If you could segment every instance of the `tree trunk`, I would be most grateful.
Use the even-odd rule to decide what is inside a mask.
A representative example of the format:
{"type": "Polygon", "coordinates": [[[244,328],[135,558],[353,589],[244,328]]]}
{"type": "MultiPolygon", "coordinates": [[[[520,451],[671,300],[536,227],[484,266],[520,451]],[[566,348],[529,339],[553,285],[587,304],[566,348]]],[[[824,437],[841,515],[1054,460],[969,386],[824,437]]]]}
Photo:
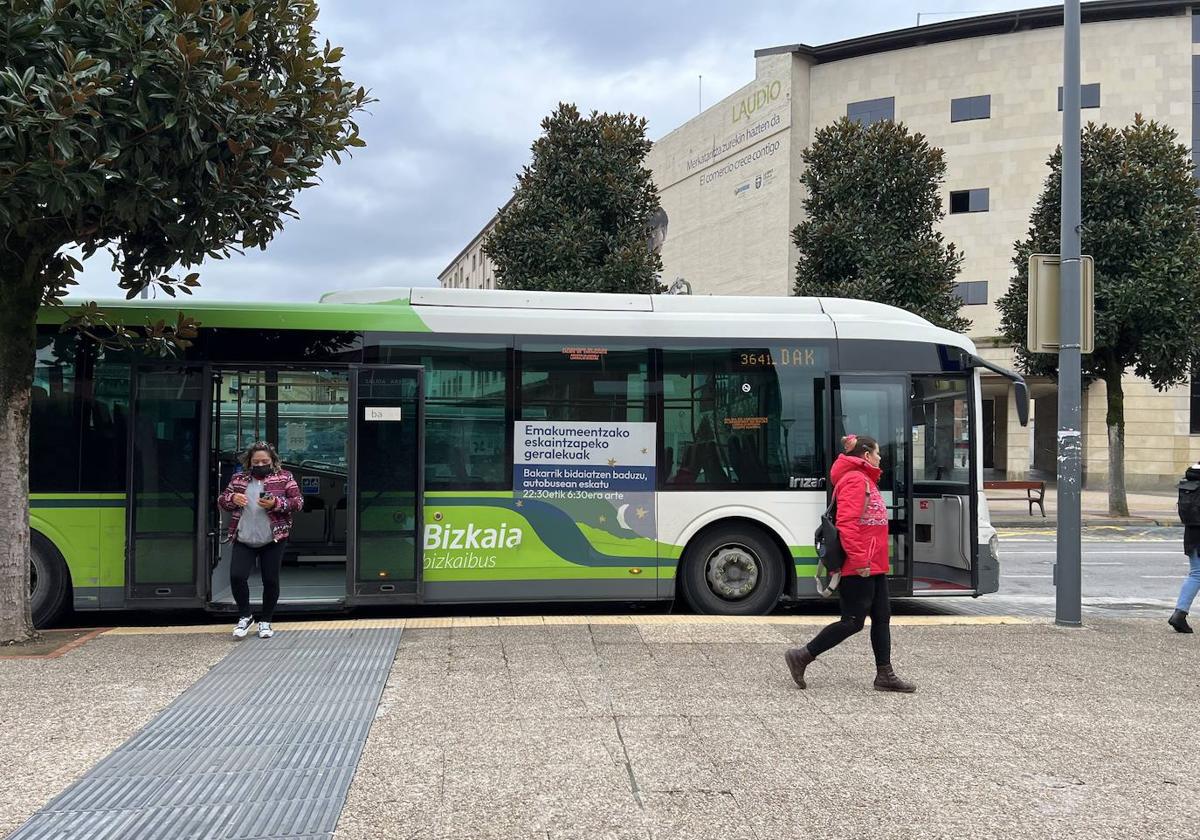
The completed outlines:
{"type": "Polygon", "coordinates": [[[1104,376],[1106,387],[1107,406],[1106,421],[1108,444],[1109,473],[1108,506],[1109,515],[1125,517],[1129,515],[1125,486],[1124,451],[1125,430],[1122,379],[1124,370],[1116,360],[1110,362],[1104,376]]]}
{"type": "Polygon", "coordinates": [[[32,622],[30,602],[30,541],[28,491],[28,443],[32,379],[36,354],[36,319],[41,293],[29,273],[19,264],[0,259],[0,643],[28,641],[37,635],[32,622]]]}

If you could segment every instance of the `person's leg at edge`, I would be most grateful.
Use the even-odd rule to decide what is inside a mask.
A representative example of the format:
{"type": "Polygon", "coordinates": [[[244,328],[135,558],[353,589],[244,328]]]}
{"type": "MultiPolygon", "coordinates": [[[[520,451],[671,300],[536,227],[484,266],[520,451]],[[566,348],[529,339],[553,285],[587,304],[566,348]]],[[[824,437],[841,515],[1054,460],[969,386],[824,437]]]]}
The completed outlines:
{"type": "Polygon", "coordinates": [[[256,550],[234,540],[231,551],[230,580],[231,590],[237,604],[239,620],[234,632],[235,638],[243,638],[249,628],[252,616],[248,580],[249,574],[253,567],[256,550]]]}
{"type": "Polygon", "coordinates": [[[890,604],[887,576],[882,574],[871,577],[874,584],[871,609],[871,639],[877,671],[873,687],[878,690],[910,693],[916,690],[916,686],[899,678],[896,674],[891,663],[890,604]]]}
{"type": "Polygon", "coordinates": [[[263,606],[259,621],[270,623],[273,619],[273,614],[277,604],[280,592],[280,576],[283,556],[287,541],[280,541],[271,543],[259,549],[259,562],[263,585],[263,606]]]}
{"type": "Polygon", "coordinates": [[[806,668],[815,658],[861,630],[871,607],[870,579],[855,576],[841,579],[838,589],[840,612],[839,620],[827,625],[806,645],[788,650],[784,656],[792,677],[799,688],[807,688],[804,676],[806,668]]]}
{"type": "Polygon", "coordinates": [[[1200,551],[1194,551],[1189,557],[1189,572],[1182,584],[1174,612],[1168,622],[1178,633],[1192,633],[1193,630],[1187,621],[1187,616],[1195,599],[1200,591],[1200,551]]]}
{"type": "Polygon", "coordinates": [[[891,666],[890,601],[888,594],[886,575],[876,575],[869,579],[873,584],[870,616],[871,620],[870,639],[877,668],[891,666]]]}
{"type": "Polygon", "coordinates": [[[250,573],[253,568],[255,556],[255,549],[235,541],[232,546],[230,573],[231,590],[237,604],[239,617],[247,617],[251,615],[250,598],[248,579],[250,573]]]}

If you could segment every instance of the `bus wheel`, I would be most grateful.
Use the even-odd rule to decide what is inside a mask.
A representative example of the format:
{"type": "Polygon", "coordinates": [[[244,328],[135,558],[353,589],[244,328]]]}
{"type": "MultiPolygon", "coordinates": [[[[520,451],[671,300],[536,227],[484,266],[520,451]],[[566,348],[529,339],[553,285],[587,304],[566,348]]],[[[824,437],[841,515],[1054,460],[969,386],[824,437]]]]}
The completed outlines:
{"type": "Polygon", "coordinates": [[[51,543],[39,534],[35,533],[31,535],[31,554],[30,587],[32,617],[35,627],[42,628],[48,626],[60,618],[66,609],[69,593],[69,576],[67,567],[61,556],[51,543]]]}
{"type": "Polygon", "coordinates": [[[778,604],[785,582],[785,574],[778,548],[764,533],[750,527],[724,526],[713,530],[695,539],[685,552],[682,567],[682,587],[685,598],[695,611],[706,614],[737,615],[766,615],[778,604]]]}

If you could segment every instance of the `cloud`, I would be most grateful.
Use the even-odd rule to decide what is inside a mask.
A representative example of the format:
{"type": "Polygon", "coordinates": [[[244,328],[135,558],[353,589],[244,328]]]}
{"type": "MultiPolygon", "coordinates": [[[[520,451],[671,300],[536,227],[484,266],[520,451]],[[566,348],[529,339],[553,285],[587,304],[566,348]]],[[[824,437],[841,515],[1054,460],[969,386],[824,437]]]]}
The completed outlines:
{"type": "MultiPolygon", "coordinates": [[[[295,203],[301,218],[290,220],[268,249],[202,265],[199,298],[312,300],[329,289],[381,285],[433,285],[438,274],[508,198],[544,116],[561,101],[574,101],[582,110],[625,111],[647,116],[651,138],[661,137],[697,113],[698,77],[702,76],[705,108],[754,79],[754,49],[797,42],[817,44],[913,25],[925,2],[898,0],[883,7],[873,0],[819,0],[787,5],[758,0],[727,4],[676,1],[591,3],[536,0],[520,3],[471,0],[427,4],[324,0],[318,26],[323,35],[346,49],[345,72],[380,99],[359,122],[368,145],[340,166],[326,165],[320,186],[304,192],[295,203]]],[[[102,253],[87,264],[79,294],[111,298],[117,289],[102,253]]],[[[939,12],[971,13],[968,0],[941,0],[939,12]]],[[[1030,4],[991,0],[987,10],[1019,8],[1030,4]]]]}

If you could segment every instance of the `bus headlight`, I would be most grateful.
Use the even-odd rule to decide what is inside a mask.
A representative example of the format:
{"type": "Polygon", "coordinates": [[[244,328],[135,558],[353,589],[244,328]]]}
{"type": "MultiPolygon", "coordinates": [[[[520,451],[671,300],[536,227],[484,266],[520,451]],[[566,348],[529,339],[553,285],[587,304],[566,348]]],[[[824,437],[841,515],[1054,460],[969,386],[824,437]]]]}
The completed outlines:
{"type": "Polygon", "coordinates": [[[997,535],[993,534],[989,540],[988,546],[992,562],[998,565],[999,561],[999,540],[997,535]]]}

